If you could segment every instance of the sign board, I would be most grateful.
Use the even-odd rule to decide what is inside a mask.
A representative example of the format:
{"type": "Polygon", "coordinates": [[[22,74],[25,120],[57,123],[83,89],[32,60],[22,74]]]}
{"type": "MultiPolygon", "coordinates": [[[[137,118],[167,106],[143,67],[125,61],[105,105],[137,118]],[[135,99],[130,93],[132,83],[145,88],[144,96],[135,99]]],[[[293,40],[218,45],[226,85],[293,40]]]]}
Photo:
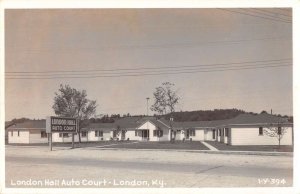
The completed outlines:
{"type": "Polygon", "coordinates": [[[55,117],[51,116],[46,118],[46,132],[49,133],[55,132],[66,133],[74,133],[78,132],[78,120],[74,118],[59,117],[55,117]]]}

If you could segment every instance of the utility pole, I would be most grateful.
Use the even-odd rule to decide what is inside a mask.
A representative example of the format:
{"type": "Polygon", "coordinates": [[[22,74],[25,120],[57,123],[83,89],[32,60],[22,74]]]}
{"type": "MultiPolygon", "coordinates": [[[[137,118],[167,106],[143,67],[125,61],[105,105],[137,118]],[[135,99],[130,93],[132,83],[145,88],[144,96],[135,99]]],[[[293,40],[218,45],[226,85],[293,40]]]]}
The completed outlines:
{"type": "Polygon", "coordinates": [[[148,102],[150,98],[148,97],[146,98],[147,102],[147,117],[148,115],[148,102]]]}

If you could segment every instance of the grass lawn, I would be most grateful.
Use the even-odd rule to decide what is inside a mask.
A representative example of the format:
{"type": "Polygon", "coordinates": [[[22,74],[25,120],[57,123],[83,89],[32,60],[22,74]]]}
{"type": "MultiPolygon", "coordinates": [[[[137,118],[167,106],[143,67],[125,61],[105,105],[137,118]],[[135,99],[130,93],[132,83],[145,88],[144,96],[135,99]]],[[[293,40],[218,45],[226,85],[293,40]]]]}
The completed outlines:
{"type": "Polygon", "coordinates": [[[172,142],[166,141],[164,142],[141,142],[130,144],[121,144],[109,146],[106,147],[109,148],[117,148],[136,149],[172,149],[191,150],[208,150],[208,148],[198,141],[186,142],[178,141],[172,142]]]}
{"type": "Polygon", "coordinates": [[[223,143],[212,141],[205,141],[216,148],[220,150],[237,151],[260,151],[275,152],[279,151],[280,152],[293,152],[293,146],[281,145],[279,150],[278,148],[278,145],[245,145],[235,146],[227,145],[223,143]]]}
{"type": "MultiPolygon", "coordinates": [[[[137,149],[172,149],[191,150],[208,150],[208,148],[198,141],[194,141],[190,142],[188,141],[184,142],[180,141],[176,141],[172,143],[168,141],[164,142],[146,142],[126,141],[101,141],[97,142],[89,142],[75,143],[75,148],[82,147],[97,147],[102,148],[102,146],[106,146],[103,148],[116,148],[137,149]]],[[[72,144],[69,142],[62,143],[60,142],[55,142],[54,144],[53,142],[53,147],[72,147],[72,144]]],[[[48,143],[40,143],[36,144],[10,144],[8,145],[29,146],[48,146],[48,143]]]]}

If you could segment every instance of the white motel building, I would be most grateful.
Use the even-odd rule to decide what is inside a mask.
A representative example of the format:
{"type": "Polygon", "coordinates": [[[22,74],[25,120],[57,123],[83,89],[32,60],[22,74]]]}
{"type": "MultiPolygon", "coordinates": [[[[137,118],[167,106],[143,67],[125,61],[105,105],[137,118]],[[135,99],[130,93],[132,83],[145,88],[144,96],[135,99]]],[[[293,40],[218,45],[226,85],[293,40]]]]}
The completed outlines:
{"type": "MultiPolygon", "coordinates": [[[[164,119],[158,119],[154,117],[125,117],[117,119],[114,123],[91,123],[86,127],[81,130],[81,142],[90,142],[114,140],[156,141],[170,141],[171,135],[175,140],[210,141],[216,141],[231,145],[278,145],[278,138],[271,137],[263,132],[270,124],[278,124],[280,118],[269,114],[242,114],[232,119],[208,121],[198,121],[182,122],[168,121],[164,119]]],[[[46,120],[32,120],[16,124],[8,128],[8,143],[15,144],[20,143],[24,144],[35,143],[48,143],[48,135],[46,132],[46,120]]],[[[293,145],[293,124],[285,120],[280,125],[286,131],[281,140],[281,145],[293,145]]],[[[52,142],[72,142],[72,135],[67,133],[52,133],[52,142]]],[[[78,141],[78,135],[75,133],[75,141],[78,141]]]]}

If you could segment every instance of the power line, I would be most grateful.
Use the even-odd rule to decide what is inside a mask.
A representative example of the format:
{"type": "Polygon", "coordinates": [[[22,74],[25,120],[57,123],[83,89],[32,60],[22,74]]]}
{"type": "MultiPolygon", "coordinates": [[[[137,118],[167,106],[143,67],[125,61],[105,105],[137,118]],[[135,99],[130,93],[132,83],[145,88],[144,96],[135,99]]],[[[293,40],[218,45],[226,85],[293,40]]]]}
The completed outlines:
{"type": "MultiPolygon", "coordinates": [[[[207,66],[208,65],[187,67],[182,67],[167,69],[161,69],[147,70],[139,71],[141,70],[136,71],[126,72],[105,72],[100,74],[100,75],[104,75],[108,74],[110,75],[114,74],[116,75],[140,73],[156,73],[168,71],[167,72],[185,71],[206,69],[209,70],[223,68],[245,67],[265,66],[280,64],[282,65],[288,63],[292,63],[289,61],[279,61],[277,62],[268,63],[256,64],[252,64],[244,65],[248,63],[245,63],[241,65],[232,64],[228,64],[227,66],[220,64],[218,64],[222,66],[213,66],[215,65],[207,66]]],[[[48,74],[17,74],[7,75],[10,76],[23,76],[27,77],[34,76],[75,76],[73,75],[80,76],[92,76],[99,75],[98,73],[96,74],[93,72],[83,72],[85,73],[81,73],[61,74],[54,73],[48,74]]]]}
{"type": "Polygon", "coordinates": [[[255,17],[269,20],[282,22],[287,23],[291,23],[293,22],[287,21],[285,21],[272,18],[265,17],[252,14],[242,12],[238,11],[230,10],[222,8],[218,8],[221,10],[227,11],[229,12],[236,13],[244,15],[252,16],[255,17]]]}
{"type": "Polygon", "coordinates": [[[262,9],[252,8],[252,9],[262,13],[271,13],[266,15],[269,15],[273,17],[276,15],[279,15],[289,17],[287,18],[292,19],[292,16],[290,15],[285,14],[277,12],[270,11],[269,9],[262,9]]]}
{"type": "Polygon", "coordinates": [[[35,71],[37,72],[29,71],[21,71],[23,72],[11,71],[5,72],[5,74],[23,74],[21,73],[28,74],[33,74],[38,73],[42,74],[55,73],[64,73],[83,72],[105,72],[124,71],[132,70],[134,71],[139,70],[143,70],[168,69],[181,68],[192,67],[217,66],[234,65],[241,64],[262,63],[266,63],[273,62],[271,63],[282,62],[287,62],[293,59],[291,58],[285,58],[281,59],[266,60],[246,61],[241,62],[221,63],[210,64],[194,65],[174,66],[153,67],[131,68],[126,68],[106,69],[102,69],[82,70],[75,70],[67,71],[69,70],[51,71],[35,71]]]}
{"type": "Polygon", "coordinates": [[[290,10],[292,8],[275,8],[283,11],[285,11],[285,12],[290,10]]]}
{"type": "Polygon", "coordinates": [[[248,10],[251,12],[266,16],[276,19],[276,18],[284,21],[291,22],[291,19],[293,19],[289,16],[284,16],[286,17],[290,17],[287,19],[288,18],[283,18],[275,15],[281,15],[279,14],[274,12],[261,10],[259,9],[250,9],[252,10],[248,10]]]}
{"type": "Polygon", "coordinates": [[[255,12],[253,14],[253,10],[247,9],[241,9],[239,10],[243,12],[240,13],[244,13],[255,17],[261,17],[265,19],[270,19],[275,21],[279,21],[289,23],[293,22],[292,21],[288,19],[281,18],[277,16],[274,15],[270,16],[269,14],[263,13],[264,14],[255,12]]]}
{"type": "Polygon", "coordinates": [[[283,65],[263,66],[258,67],[238,68],[230,68],[224,69],[210,70],[202,71],[204,70],[196,71],[192,71],[178,72],[174,72],[154,73],[149,73],[139,74],[135,74],[127,75],[129,74],[117,75],[108,75],[100,76],[102,75],[96,76],[91,76],[85,77],[87,76],[71,77],[65,77],[67,76],[59,77],[60,76],[54,77],[11,77],[6,77],[6,79],[68,79],[72,78],[76,79],[80,78],[81,79],[100,78],[117,77],[135,77],[142,76],[161,75],[181,74],[186,74],[201,73],[199,72],[205,73],[214,72],[233,71],[237,70],[256,69],[262,69],[279,67],[283,67],[292,66],[292,64],[288,64],[287,65],[283,65]]]}
{"type": "Polygon", "coordinates": [[[273,15],[275,14],[269,15],[271,14],[265,13],[257,12],[257,10],[247,9],[245,10],[243,9],[241,10],[245,12],[243,13],[248,13],[253,14],[258,16],[262,16],[263,14],[263,17],[268,17],[266,18],[274,19],[280,21],[278,20],[285,22],[291,22],[291,20],[286,19],[273,15]]]}
{"type": "MultiPolygon", "coordinates": [[[[232,11],[237,13],[251,16],[256,17],[257,17],[270,20],[283,22],[287,23],[291,23],[291,20],[288,20],[281,18],[273,16],[267,16],[266,14],[256,13],[258,12],[254,13],[253,14],[253,10],[251,13],[251,10],[247,9],[239,9],[243,11],[242,12],[240,11],[235,11],[231,10],[232,11]]],[[[229,11],[230,11],[230,10],[226,10],[229,11]]]]}

